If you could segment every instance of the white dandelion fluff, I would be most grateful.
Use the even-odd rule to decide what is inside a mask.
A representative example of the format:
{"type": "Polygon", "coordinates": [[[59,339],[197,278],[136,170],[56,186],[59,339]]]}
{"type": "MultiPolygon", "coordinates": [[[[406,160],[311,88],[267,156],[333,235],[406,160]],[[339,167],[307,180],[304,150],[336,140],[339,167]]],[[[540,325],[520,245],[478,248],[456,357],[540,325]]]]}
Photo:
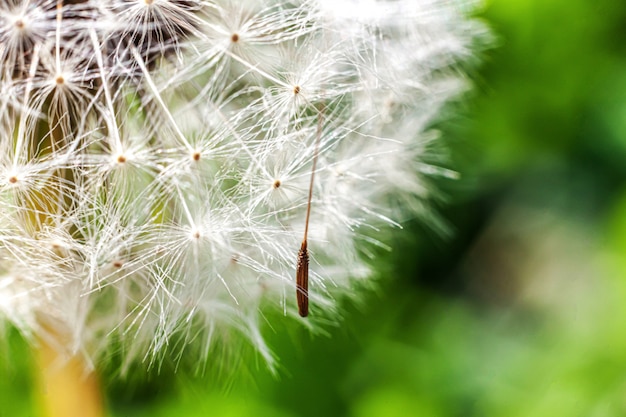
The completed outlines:
{"type": "Polygon", "coordinates": [[[176,336],[187,340],[202,334],[205,352],[229,332],[241,333],[271,362],[258,325],[264,310],[274,309],[295,318],[308,312],[296,304],[296,264],[304,230],[308,229],[308,294],[300,293],[299,303],[310,302],[313,317],[335,310],[336,300],[350,292],[355,283],[370,276],[366,257],[380,227],[397,225],[403,210],[422,210],[431,194],[426,177],[449,172],[429,164],[426,148],[438,138],[427,130],[447,101],[464,91],[467,83],[458,63],[471,59],[473,46],[487,33],[481,24],[468,16],[475,4],[459,0],[243,0],[6,0],[0,6],[0,315],[27,334],[47,338],[71,352],[98,359],[113,342],[126,344],[128,360],[157,358],[176,336]]]}

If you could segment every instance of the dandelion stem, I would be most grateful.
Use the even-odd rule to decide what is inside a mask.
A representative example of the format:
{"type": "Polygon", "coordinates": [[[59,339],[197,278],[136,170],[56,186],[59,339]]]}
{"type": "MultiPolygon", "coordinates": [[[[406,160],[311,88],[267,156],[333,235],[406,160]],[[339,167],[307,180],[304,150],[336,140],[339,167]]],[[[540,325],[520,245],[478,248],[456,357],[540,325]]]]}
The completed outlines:
{"type": "Polygon", "coordinates": [[[99,417],[104,416],[103,401],[98,380],[94,374],[87,371],[84,363],[79,357],[63,358],[59,356],[58,349],[42,342],[37,351],[37,365],[40,403],[42,410],[42,415],[46,417],[69,417],[73,416],[90,417],[99,417]]]}

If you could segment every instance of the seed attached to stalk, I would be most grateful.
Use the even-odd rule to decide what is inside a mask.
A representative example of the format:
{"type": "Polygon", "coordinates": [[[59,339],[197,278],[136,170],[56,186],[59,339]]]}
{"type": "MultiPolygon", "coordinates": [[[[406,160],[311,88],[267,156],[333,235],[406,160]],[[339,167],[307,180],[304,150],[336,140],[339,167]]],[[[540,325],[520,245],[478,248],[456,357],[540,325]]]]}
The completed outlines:
{"type": "Polygon", "coordinates": [[[308,282],[309,270],[308,237],[308,232],[311,208],[314,180],[317,162],[319,154],[319,144],[321,139],[323,123],[323,106],[318,112],[318,119],[317,130],[310,182],[306,214],[304,235],[298,255],[296,269],[296,288],[298,309],[300,317],[307,317],[309,312],[308,282]]]}

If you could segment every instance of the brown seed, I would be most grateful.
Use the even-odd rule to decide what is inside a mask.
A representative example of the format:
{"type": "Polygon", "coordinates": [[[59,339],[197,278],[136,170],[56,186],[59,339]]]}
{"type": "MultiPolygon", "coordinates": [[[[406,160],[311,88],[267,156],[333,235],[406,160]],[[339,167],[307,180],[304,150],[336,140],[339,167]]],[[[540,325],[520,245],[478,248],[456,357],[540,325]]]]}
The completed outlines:
{"type": "Polygon", "coordinates": [[[201,154],[199,152],[195,152],[192,156],[193,160],[195,161],[199,161],[201,157],[201,154]]]}
{"type": "Polygon", "coordinates": [[[14,184],[18,182],[18,180],[16,176],[12,176],[8,179],[9,183],[14,184]]]}
{"type": "Polygon", "coordinates": [[[300,93],[301,89],[301,87],[297,85],[293,88],[293,91],[295,95],[296,95],[300,93]]]}
{"type": "Polygon", "coordinates": [[[61,85],[65,83],[65,80],[63,76],[62,75],[58,75],[55,80],[55,81],[57,85],[61,85]]]}
{"type": "Polygon", "coordinates": [[[240,40],[240,36],[236,33],[233,33],[231,36],[231,42],[236,43],[240,40]]]}
{"type": "Polygon", "coordinates": [[[309,257],[308,253],[307,242],[303,240],[298,255],[296,275],[296,292],[299,316],[303,317],[307,317],[309,312],[308,301],[308,284],[309,262],[309,257]]]}
{"type": "Polygon", "coordinates": [[[15,27],[21,30],[22,29],[25,27],[25,24],[23,20],[19,19],[15,21],[15,27]]]}
{"type": "Polygon", "coordinates": [[[123,155],[119,155],[117,159],[117,162],[121,164],[125,163],[127,160],[125,156],[123,155]]]}
{"type": "Polygon", "coordinates": [[[112,265],[116,268],[121,268],[123,265],[124,264],[120,261],[114,261],[112,265]]]}
{"type": "Polygon", "coordinates": [[[281,185],[281,181],[277,179],[273,182],[273,187],[274,189],[278,189],[281,185]]]}

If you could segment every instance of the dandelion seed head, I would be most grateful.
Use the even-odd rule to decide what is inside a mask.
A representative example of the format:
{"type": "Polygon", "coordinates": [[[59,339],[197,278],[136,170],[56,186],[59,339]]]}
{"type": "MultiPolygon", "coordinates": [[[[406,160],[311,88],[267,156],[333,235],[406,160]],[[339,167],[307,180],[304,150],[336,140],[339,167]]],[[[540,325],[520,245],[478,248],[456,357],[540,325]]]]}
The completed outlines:
{"type": "Polygon", "coordinates": [[[43,333],[71,353],[82,353],[95,362],[108,357],[111,346],[123,344],[127,362],[144,361],[155,366],[167,351],[179,359],[187,344],[196,343],[207,360],[215,346],[227,347],[234,333],[241,335],[270,365],[274,359],[262,336],[264,311],[273,309],[312,328],[339,315],[339,298],[359,296],[355,288],[371,276],[373,248],[382,246],[384,228],[399,227],[404,217],[417,215],[433,222],[428,201],[438,196],[428,180],[434,176],[453,177],[436,152],[439,136],[429,130],[445,103],[463,93],[469,84],[459,63],[473,60],[474,44],[488,32],[468,15],[471,3],[465,1],[283,0],[208,1],[202,0],[11,0],[0,5],[0,315],[30,336],[43,333]],[[305,323],[299,317],[295,294],[296,257],[308,226],[310,316],[305,323]],[[312,208],[309,223],[305,224],[310,191],[312,208]]]}

